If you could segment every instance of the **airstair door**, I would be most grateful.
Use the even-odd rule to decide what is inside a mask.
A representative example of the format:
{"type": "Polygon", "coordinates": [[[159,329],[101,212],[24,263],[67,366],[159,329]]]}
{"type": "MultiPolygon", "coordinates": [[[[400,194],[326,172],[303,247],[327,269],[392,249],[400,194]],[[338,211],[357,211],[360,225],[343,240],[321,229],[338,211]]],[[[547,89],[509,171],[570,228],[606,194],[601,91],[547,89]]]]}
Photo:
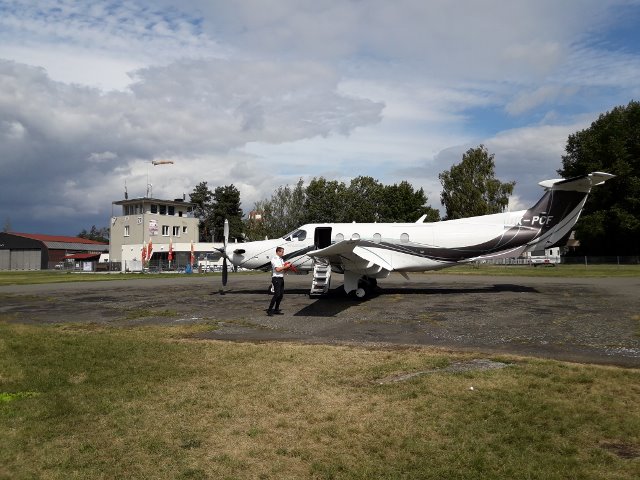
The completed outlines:
{"type": "Polygon", "coordinates": [[[319,249],[327,247],[331,245],[331,233],[332,227],[316,227],[314,237],[314,242],[316,249],[319,249]]]}

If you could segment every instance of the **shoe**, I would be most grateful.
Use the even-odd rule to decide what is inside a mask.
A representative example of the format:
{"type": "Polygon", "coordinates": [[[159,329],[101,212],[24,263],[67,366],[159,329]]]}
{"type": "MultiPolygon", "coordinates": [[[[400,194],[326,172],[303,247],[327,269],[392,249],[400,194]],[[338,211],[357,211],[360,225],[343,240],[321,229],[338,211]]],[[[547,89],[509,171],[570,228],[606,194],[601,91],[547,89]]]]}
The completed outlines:
{"type": "Polygon", "coordinates": [[[271,310],[267,310],[267,316],[273,316],[274,312],[271,310]]]}
{"type": "Polygon", "coordinates": [[[277,311],[276,309],[273,313],[277,315],[284,315],[284,314],[279,308],[277,311]]]}

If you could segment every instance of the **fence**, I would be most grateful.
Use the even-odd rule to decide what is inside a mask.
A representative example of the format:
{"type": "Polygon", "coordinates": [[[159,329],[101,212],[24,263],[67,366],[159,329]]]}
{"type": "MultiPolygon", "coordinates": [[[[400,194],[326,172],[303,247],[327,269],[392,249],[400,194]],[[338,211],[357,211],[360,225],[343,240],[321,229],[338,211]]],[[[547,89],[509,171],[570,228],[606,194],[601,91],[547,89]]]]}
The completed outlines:
{"type": "MultiPolygon", "coordinates": [[[[207,262],[197,262],[192,266],[188,263],[177,261],[172,261],[170,265],[168,260],[158,259],[153,259],[145,263],[144,269],[140,261],[124,261],[124,272],[141,272],[141,271],[154,273],[167,272],[183,273],[187,272],[191,269],[194,273],[222,272],[222,265],[214,264],[207,262]]],[[[122,263],[117,262],[117,269],[112,270],[122,271],[122,263]]]]}
{"type": "Polygon", "coordinates": [[[79,272],[83,271],[90,272],[99,272],[120,271],[121,262],[117,262],[77,261],[73,261],[53,262],[49,262],[48,267],[51,270],[55,270],[73,272],[79,272]]]}
{"type": "MultiPolygon", "coordinates": [[[[562,256],[560,263],[563,264],[581,264],[586,266],[591,265],[640,265],[640,256],[562,256]]],[[[482,263],[498,265],[531,265],[531,259],[523,257],[510,257],[508,258],[499,258],[482,260],[482,263]]]]}

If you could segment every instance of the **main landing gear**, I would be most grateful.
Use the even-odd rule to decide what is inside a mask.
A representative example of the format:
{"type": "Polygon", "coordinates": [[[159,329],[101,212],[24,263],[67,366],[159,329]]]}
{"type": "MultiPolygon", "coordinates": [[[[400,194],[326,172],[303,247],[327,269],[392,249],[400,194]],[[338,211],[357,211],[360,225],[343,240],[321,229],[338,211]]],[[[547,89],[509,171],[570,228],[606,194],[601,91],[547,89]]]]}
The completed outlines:
{"type": "Polygon", "coordinates": [[[354,294],[357,299],[362,299],[371,295],[374,294],[377,288],[377,279],[365,276],[358,276],[356,286],[358,287],[348,291],[348,284],[345,280],[345,290],[348,295],[354,294]]]}

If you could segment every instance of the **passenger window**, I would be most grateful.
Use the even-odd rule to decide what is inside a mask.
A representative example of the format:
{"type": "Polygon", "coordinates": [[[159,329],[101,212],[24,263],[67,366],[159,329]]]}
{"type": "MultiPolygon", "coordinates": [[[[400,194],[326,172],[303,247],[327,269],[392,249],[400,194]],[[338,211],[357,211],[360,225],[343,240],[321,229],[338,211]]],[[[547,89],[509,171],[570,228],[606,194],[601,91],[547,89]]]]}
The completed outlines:
{"type": "Polygon", "coordinates": [[[358,240],[360,239],[360,235],[358,233],[354,233],[353,235],[352,233],[351,239],[354,240],[358,240]]]}
{"type": "Polygon", "coordinates": [[[381,234],[377,233],[376,232],[373,236],[373,239],[374,243],[379,244],[381,241],[381,234]]]}
{"type": "Polygon", "coordinates": [[[409,241],[409,235],[406,233],[402,233],[400,237],[400,241],[403,243],[408,243],[409,241]]]}
{"type": "Polygon", "coordinates": [[[344,240],[344,235],[342,233],[338,233],[335,238],[336,240],[336,242],[340,242],[344,240]]]}

